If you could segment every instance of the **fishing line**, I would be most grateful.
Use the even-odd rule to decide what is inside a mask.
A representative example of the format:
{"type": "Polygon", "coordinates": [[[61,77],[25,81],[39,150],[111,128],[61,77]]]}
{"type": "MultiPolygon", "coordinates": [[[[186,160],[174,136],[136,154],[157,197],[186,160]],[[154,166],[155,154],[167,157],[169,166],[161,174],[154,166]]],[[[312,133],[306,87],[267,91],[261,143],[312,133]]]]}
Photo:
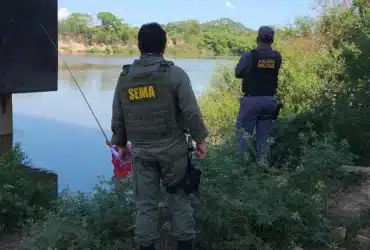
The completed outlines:
{"type": "MultiPolygon", "coordinates": [[[[40,25],[41,27],[47,36],[49,40],[58,54],[61,58],[62,61],[66,67],[69,73],[79,90],[84,100],[91,112],[96,122],[100,129],[102,134],[104,137],[112,155],[118,160],[120,164],[117,168],[121,168],[128,163],[129,163],[133,162],[129,159],[125,161],[122,160],[118,151],[111,144],[98,119],[89,103],[80,86],[74,76],[68,65],[64,59],[63,60],[62,55],[59,51],[58,48],[43,25],[41,23],[40,25]]],[[[113,162],[115,170],[116,166],[113,162]]]]}
{"type": "Polygon", "coordinates": [[[101,125],[98,119],[88,101],[83,92],[81,88],[71,71],[67,63],[63,60],[62,55],[59,51],[58,48],[50,36],[45,28],[41,23],[40,25],[45,33],[52,44],[54,48],[61,58],[62,63],[63,62],[67,69],[69,73],[79,90],[86,103],[92,114],[101,131],[102,135],[103,135],[107,142],[109,142],[108,138],[101,125]]]}

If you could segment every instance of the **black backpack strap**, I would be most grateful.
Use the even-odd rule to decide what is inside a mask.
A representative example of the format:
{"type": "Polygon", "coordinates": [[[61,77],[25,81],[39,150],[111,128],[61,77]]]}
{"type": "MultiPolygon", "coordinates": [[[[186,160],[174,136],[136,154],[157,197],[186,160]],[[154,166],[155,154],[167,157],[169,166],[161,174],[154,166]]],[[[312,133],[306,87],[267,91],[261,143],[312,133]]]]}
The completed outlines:
{"type": "Polygon", "coordinates": [[[127,65],[123,65],[121,75],[123,75],[123,76],[128,74],[131,66],[133,65],[129,64],[125,64],[127,65]]]}
{"type": "Polygon", "coordinates": [[[256,49],[254,49],[250,51],[252,59],[252,67],[256,67],[257,66],[257,62],[259,54],[259,51],[256,49]]]}
{"type": "Polygon", "coordinates": [[[175,62],[171,61],[163,60],[165,61],[161,61],[159,66],[158,71],[167,71],[170,67],[174,65],[174,63],[175,62]]]}
{"type": "Polygon", "coordinates": [[[281,54],[277,51],[274,50],[274,51],[276,55],[277,64],[276,65],[276,70],[279,70],[282,64],[282,58],[281,54]]]}

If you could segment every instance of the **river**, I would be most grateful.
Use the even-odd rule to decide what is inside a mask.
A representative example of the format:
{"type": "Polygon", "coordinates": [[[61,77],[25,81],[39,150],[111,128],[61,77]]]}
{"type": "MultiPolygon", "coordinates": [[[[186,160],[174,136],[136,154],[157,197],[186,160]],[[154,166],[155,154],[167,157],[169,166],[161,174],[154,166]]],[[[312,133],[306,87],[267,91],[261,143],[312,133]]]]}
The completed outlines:
{"type": "MultiPolygon", "coordinates": [[[[52,92],[17,94],[13,96],[14,124],[14,142],[19,142],[34,166],[55,171],[58,175],[59,187],[60,191],[66,188],[87,192],[91,191],[94,185],[98,183],[98,176],[112,177],[112,167],[110,154],[99,129],[85,102],[68,71],[63,70],[58,73],[58,91],[52,92]]],[[[133,58],[114,56],[101,56],[90,55],[86,56],[63,56],[63,60],[70,64],[91,64],[104,65],[113,67],[96,68],[85,70],[72,71],[74,76],[80,85],[85,95],[104,129],[110,138],[111,106],[114,88],[122,65],[131,63],[133,58]]],[[[232,61],[208,59],[171,59],[188,73],[195,93],[199,95],[206,89],[218,64],[230,64],[232,61]]]]}

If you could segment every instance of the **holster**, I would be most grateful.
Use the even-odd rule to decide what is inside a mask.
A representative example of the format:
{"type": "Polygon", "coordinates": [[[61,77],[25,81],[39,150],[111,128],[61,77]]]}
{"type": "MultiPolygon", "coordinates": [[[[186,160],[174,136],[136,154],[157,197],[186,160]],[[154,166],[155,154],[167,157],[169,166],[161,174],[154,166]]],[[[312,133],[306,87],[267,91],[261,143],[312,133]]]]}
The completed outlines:
{"type": "Polygon", "coordinates": [[[279,101],[278,100],[276,111],[273,117],[273,120],[276,120],[278,118],[280,111],[283,107],[283,103],[279,101]]]}
{"type": "Polygon", "coordinates": [[[201,177],[202,172],[201,170],[196,168],[194,164],[192,162],[192,157],[194,150],[194,148],[192,144],[192,140],[190,135],[188,135],[187,138],[188,147],[187,158],[187,165],[185,174],[183,178],[177,183],[173,185],[166,187],[166,191],[171,194],[176,194],[178,190],[179,189],[183,189],[184,193],[188,195],[192,193],[198,193],[201,177]]]}
{"type": "Polygon", "coordinates": [[[283,103],[278,100],[276,108],[271,114],[271,112],[260,114],[258,118],[262,120],[276,120],[278,118],[280,111],[283,107],[283,103]]]}

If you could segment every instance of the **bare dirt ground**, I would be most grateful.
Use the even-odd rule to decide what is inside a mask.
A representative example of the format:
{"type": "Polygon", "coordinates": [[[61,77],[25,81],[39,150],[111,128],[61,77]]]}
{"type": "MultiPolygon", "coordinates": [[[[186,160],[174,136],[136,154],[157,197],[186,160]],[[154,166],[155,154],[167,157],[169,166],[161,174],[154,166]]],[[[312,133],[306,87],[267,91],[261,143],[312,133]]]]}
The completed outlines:
{"type": "Polygon", "coordinates": [[[355,217],[359,216],[361,211],[369,206],[370,206],[370,180],[368,180],[360,186],[358,187],[353,188],[352,190],[348,192],[342,193],[336,206],[336,211],[343,216],[350,217],[355,217]]]}
{"type": "Polygon", "coordinates": [[[354,186],[336,195],[336,200],[334,206],[329,210],[333,215],[350,218],[354,218],[358,217],[363,210],[370,206],[370,177],[369,173],[365,173],[369,178],[358,186],[354,186]]]}
{"type": "Polygon", "coordinates": [[[370,208],[370,168],[368,167],[343,166],[345,171],[359,174],[363,177],[363,181],[358,185],[354,185],[343,191],[336,194],[331,205],[328,210],[330,216],[337,225],[344,230],[342,234],[344,242],[342,249],[353,250],[366,249],[370,249],[370,213],[363,214],[366,210],[370,208]]]}
{"type": "Polygon", "coordinates": [[[20,250],[21,248],[21,241],[22,237],[18,234],[16,234],[12,235],[6,236],[0,240],[0,249],[3,250],[20,250]]]}

